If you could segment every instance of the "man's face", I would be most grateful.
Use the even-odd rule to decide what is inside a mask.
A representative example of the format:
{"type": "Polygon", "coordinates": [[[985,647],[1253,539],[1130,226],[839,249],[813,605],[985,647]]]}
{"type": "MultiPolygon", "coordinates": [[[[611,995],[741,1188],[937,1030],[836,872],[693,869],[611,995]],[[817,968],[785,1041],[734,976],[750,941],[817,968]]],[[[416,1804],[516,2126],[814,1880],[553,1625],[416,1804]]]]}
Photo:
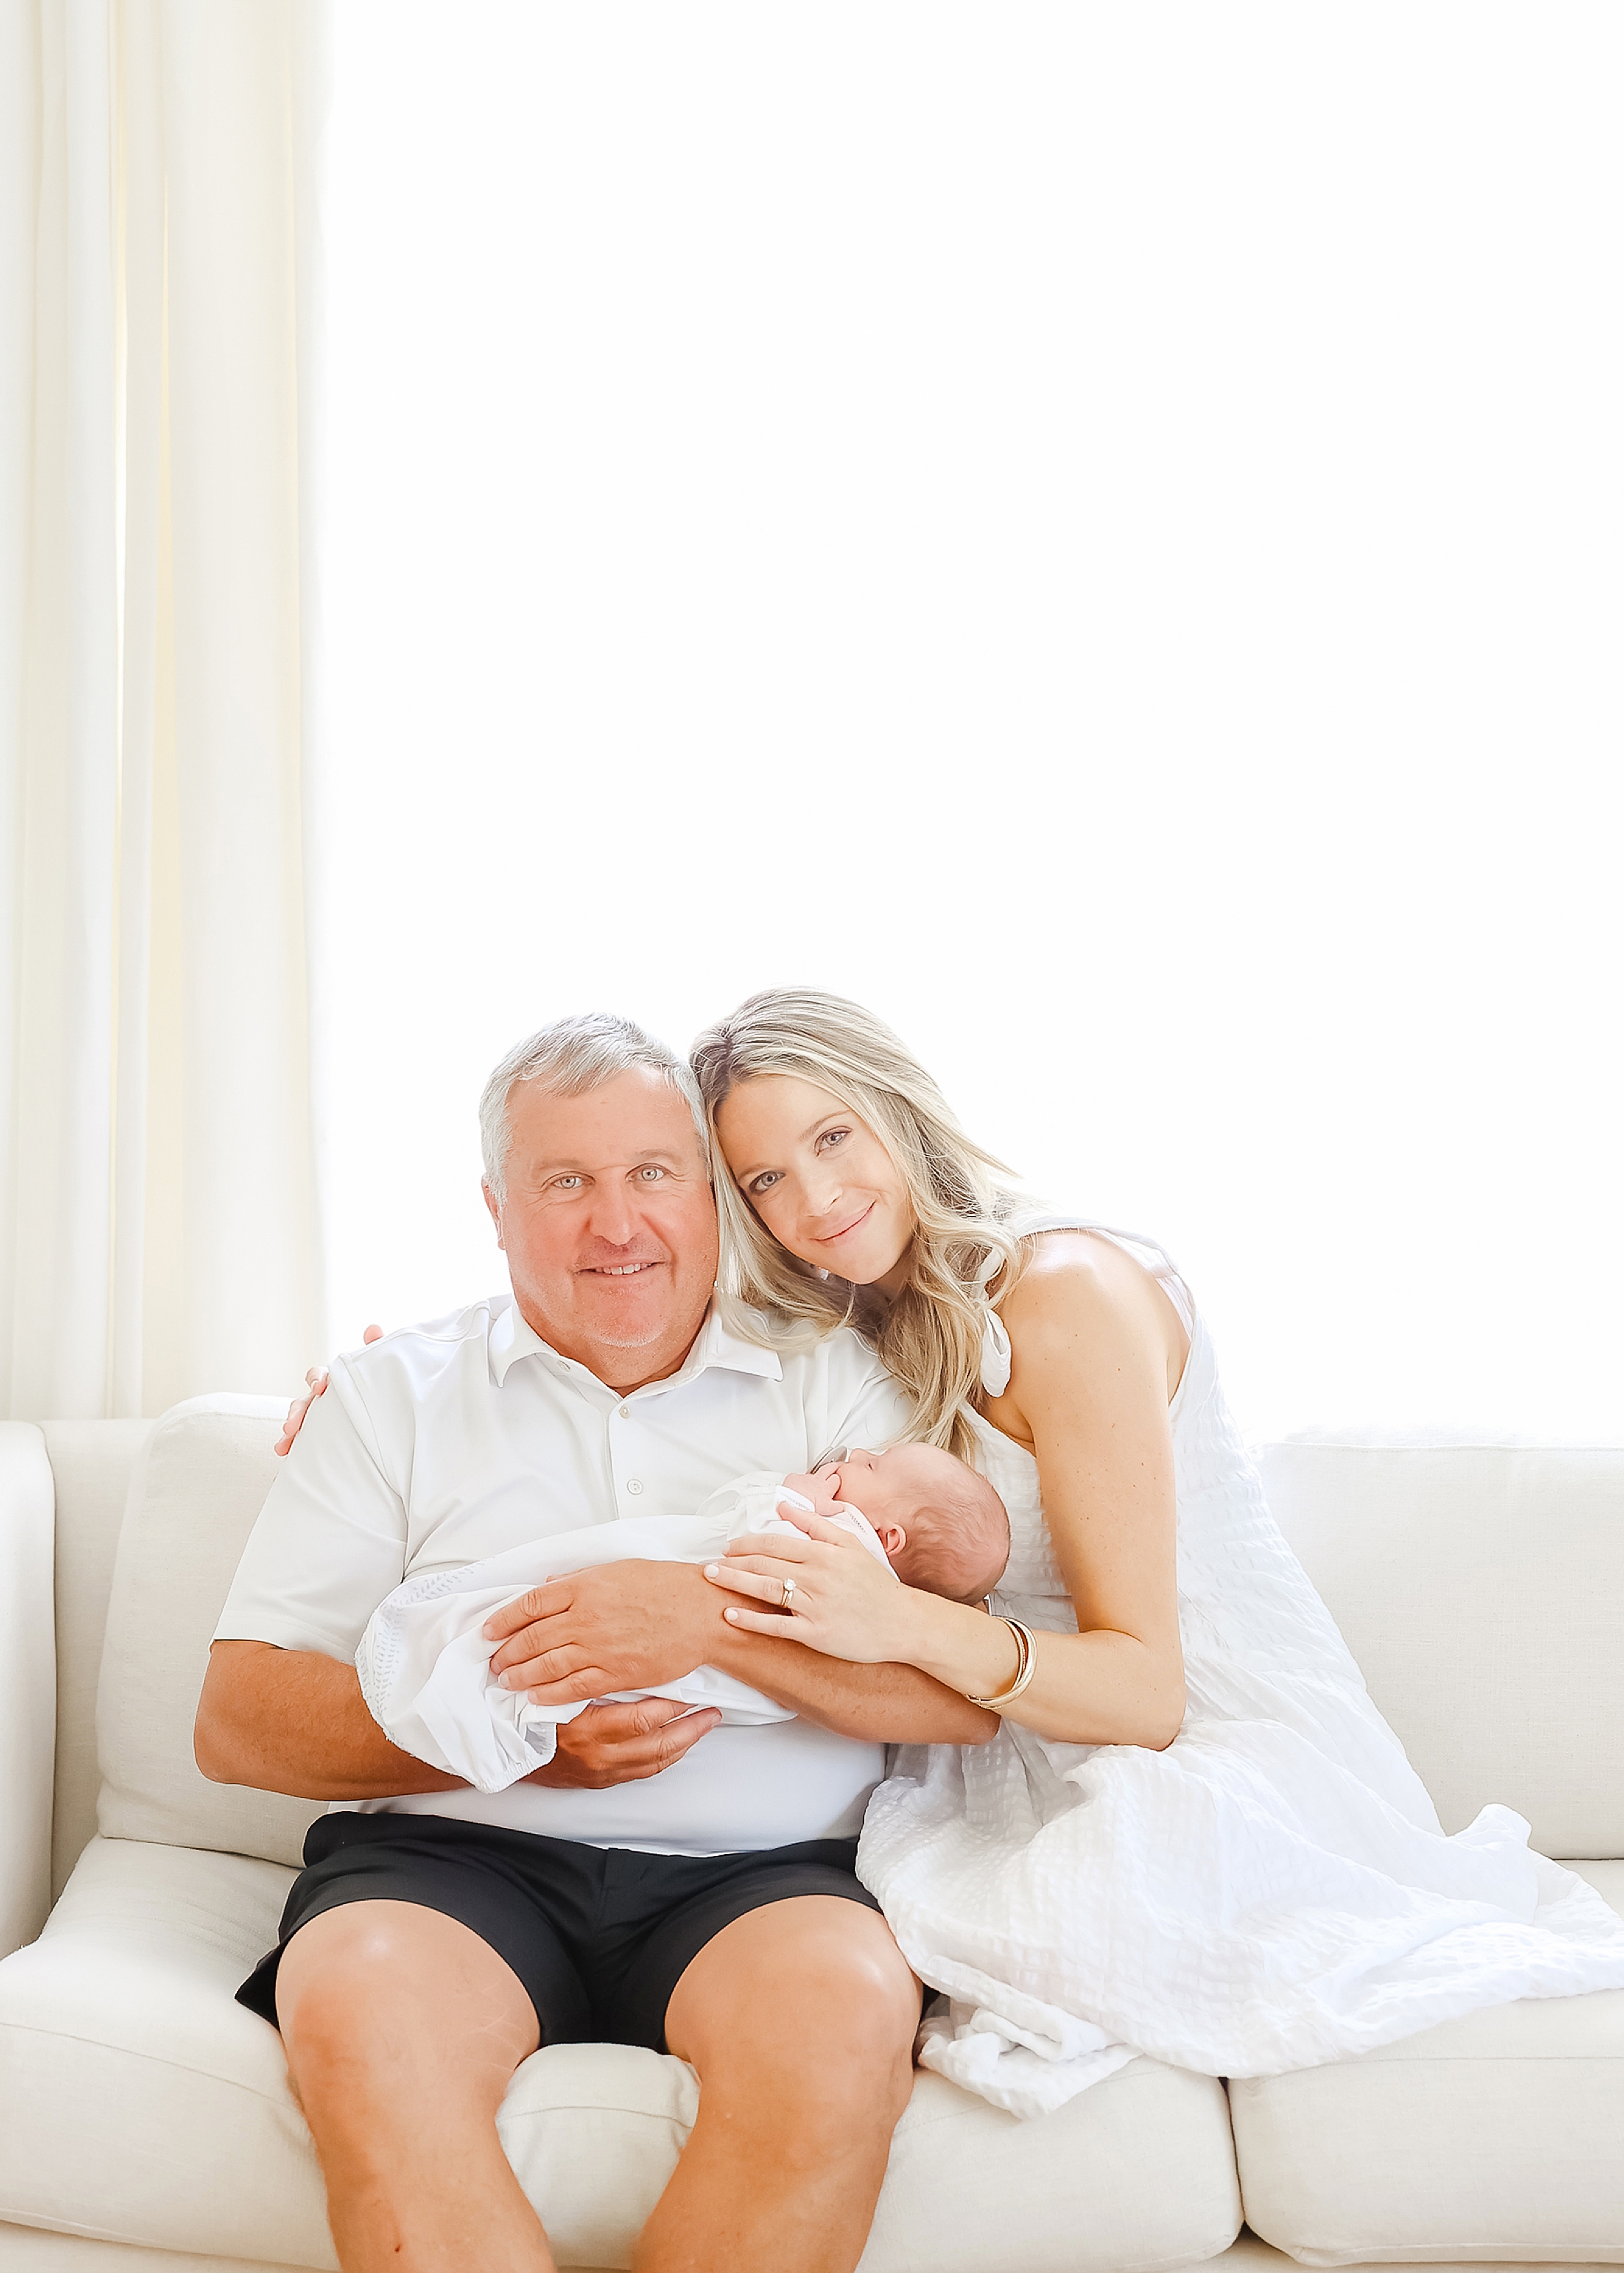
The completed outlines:
{"type": "Polygon", "coordinates": [[[639,1068],[575,1099],[552,1096],[529,1084],[515,1087],[509,1102],[510,1145],[505,1164],[505,1197],[500,1203],[485,1189],[520,1312],[541,1338],[612,1387],[625,1390],[669,1375],[682,1363],[702,1323],[715,1279],[719,1250],[715,1204],[688,1105],[655,1071],[639,1068]]]}

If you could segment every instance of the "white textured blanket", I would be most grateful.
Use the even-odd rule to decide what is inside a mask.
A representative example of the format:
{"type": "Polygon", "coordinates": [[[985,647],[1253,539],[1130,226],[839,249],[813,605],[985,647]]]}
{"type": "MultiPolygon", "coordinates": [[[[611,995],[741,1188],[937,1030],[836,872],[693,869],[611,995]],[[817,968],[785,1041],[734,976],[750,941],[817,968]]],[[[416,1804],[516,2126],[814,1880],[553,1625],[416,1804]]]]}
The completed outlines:
{"type": "MultiPolygon", "coordinates": [[[[498,1557],[411,1576],[378,1606],[362,1637],[355,1658],[363,1699],[391,1742],[430,1765],[462,1778],[483,1793],[499,1792],[554,1758],[558,1728],[587,1708],[586,1703],[549,1708],[503,1686],[489,1671],[494,1647],[482,1631],[491,1613],[541,1584],[594,1566],[626,1559],[702,1562],[722,1555],[732,1537],[795,1530],[776,1511],[782,1502],[811,1513],[812,1502],[784,1487],[782,1476],[755,1473],[717,1492],[692,1517],[625,1519],[536,1539],[498,1557]]],[[[795,1718],[789,1709],[707,1665],[658,1690],[614,1693],[614,1699],[657,1695],[695,1707],[716,1707],[729,1724],[756,1725],[795,1718]]],[[[874,1531],[855,1509],[831,1518],[890,1568],[874,1531]]]]}

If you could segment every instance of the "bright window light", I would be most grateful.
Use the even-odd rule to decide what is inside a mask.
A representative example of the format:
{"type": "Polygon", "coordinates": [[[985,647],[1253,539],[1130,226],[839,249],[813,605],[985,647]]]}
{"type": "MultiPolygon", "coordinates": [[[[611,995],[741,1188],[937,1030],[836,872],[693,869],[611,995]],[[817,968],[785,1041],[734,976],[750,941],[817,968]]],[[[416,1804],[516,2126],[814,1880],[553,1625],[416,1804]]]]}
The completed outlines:
{"type": "Polygon", "coordinates": [[[566,1009],[620,1007],[678,1044],[756,987],[819,983],[880,1011],[935,1070],[968,1126],[1053,1199],[1165,1241],[1210,1317],[1233,1402],[1252,1433],[1358,1422],[1619,1442],[1621,1383],[1618,800],[1624,605],[1624,144],[1616,130],[1624,15],[1609,6],[729,7],[344,0],[330,142],[322,604],[312,769],[321,1137],[333,1337],[438,1312],[505,1283],[477,1189],[476,1092],[508,1043],[566,1009]]]}

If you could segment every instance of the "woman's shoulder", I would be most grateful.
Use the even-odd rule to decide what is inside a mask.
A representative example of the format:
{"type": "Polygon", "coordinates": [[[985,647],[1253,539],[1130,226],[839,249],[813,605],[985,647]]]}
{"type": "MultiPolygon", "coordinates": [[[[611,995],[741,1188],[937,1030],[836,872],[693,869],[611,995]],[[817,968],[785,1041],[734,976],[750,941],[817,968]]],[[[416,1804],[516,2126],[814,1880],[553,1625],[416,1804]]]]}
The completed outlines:
{"type": "Polygon", "coordinates": [[[1023,1259],[1018,1278],[999,1309],[1012,1328],[1016,1317],[1116,1308],[1151,1285],[1149,1272],[1116,1241],[1100,1230],[1081,1226],[1041,1227],[1022,1237],[1023,1259]]]}
{"type": "Polygon", "coordinates": [[[1148,1334],[1159,1342],[1175,1319],[1166,1298],[1149,1272],[1108,1234],[1090,1228],[1064,1227],[1036,1231],[1026,1242],[1022,1272],[999,1308],[1016,1357],[1040,1358],[1048,1353],[1074,1357],[1081,1340],[1097,1357],[1115,1345],[1141,1344],[1148,1334]]]}

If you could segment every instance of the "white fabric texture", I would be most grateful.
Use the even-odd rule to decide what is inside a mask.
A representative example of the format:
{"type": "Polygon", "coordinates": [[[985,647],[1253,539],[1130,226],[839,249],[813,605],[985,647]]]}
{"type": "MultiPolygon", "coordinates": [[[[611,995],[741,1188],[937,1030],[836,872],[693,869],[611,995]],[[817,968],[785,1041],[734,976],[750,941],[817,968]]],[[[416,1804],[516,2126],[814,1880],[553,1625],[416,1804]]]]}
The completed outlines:
{"type": "MultiPolygon", "coordinates": [[[[731,1538],[771,1534],[803,1535],[777,1512],[782,1503],[812,1514],[813,1503],[769,1473],[741,1478],[690,1518],[654,1518],[602,1524],[528,1543],[501,1557],[412,1579],[388,1596],[370,1619],[355,1657],[363,1699],[385,1734],[400,1748],[487,1793],[497,1793],[553,1759],[558,1727],[574,1720],[593,1702],[547,1707],[501,1684],[489,1671],[495,1645],[483,1638],[483,1624],[495,1611],[549,1580],[625,1558],[701,1562],[723,1555],[731,1538]]],[[[790,1709],[715,1668],[702,1666],[681,1679],[645,1691],[608,1692],[612,1700],[653,1696],[722,1711],[723,1726],[754,1726],[796,1718],[790,1709]]],[[[892,1568],[872,1528],[857,1510],[842,1508],[828,1519],[857,1539],[888,1571],[892,1568]]]]}
{"type": "MultiPolygon", "coordinates": [[[[1279,2073],[1362,2052],[1481,2006],[1624,1985],[1624,1924],[1583,1880],[1528,1850],[1526,1821],[1495,1804],[1450,1839],[1329,1617],[1268,1512],[1254,1467],[1224,1405],[1205,1324],[1192,1310],[1194,1334],[1171,1414],[1178,1504],[1178,1585],[1188,1702],[1183,1731],[1168,1750],[1053,1744],[1009,1722],[985,1748],[906,1748],[869,1807],[857,1865],[917,1972],[953,2003],[925,2026],[923,2061],[1021,2116],[1046,2112],[1142,2052],[1201,2073],[1237,2078],[1279,2073]]],[[[987,1473],[1010,1512],[1013,1554],[992,1606],[1050,1632],[1075,1631],[1075,1618],[1042,1515],[1036,1460],[1001,1432],[978,1420],[987,1473]]],[[[1111,1234],[1167,1280],[1178,1274],[1150,1242],[1111,1234]]],[[[1078,1219],[1044,1216],[1021,1228],[1061,1227],[1078,1219]]]]}
{"type": "MultiPolygon", "coordinates": [[[[1250,2228],[1306,2265],[1322,2266],[1519,2256],[1584,2263],[1624,2263],[1624,1989],[1506,2004],[1474,2012],[1347,2061],[1231,2083],[1230,2100],[1245,2209],[1250,2228]]],[[[1575,1864],[1573,1867],[1615,1910],[1624,1913],[1624,1862],[1575,1864]]]]}
{"type": "MultiPolygon", "coordinates": [[[[454,1570],[587,1525],[688,1515],[745,1472],[808,1474],[837,1447],[891,1440],[905,1421],[906,1399],[872,1350],[849,1330],[830,1334],[808,1351],[781,1354],[729,1332],[713,1312],[677,1372],[623,1394],[543,1343],[505,1294],[423,1325],[401,1329],[337,1360],[265,1503],[216,1627],[217,1639],[252,1639],[352,1661],[377,1606],[408,1579],[454,1570]]],[[[493,1793],[462,1788],[355,1803],[355,1812],[435,1814],[640,1851],[707,1854],[857,1834],[868,1795],[884,1770],[884,1749],[797,1719],[714,1729],[661,1774],[599,1791],[550,1788],[524,1779],[493,1793]]]]}
{"type": "Polygon", "coordinates": [[[1321,1596],[1329,1606],[1379,1708],[1398,1735],[1449,1831],[1466,1826],[1487,1797],[1530,1819],[1531,1844],[1547,1856],[1624,1858],[1624,1451],[1456,1444],[1404,1445],[1296,1440],[1259,1449],[1259,1468],[1268,1504],[1321,1596]],[[1402,1570],[1403,1602],[1394,1602],[1394,1573],[1402,1570]]]}
{"type": "Polygon", "coordinates": [[[139,1415],[194,1393],[293,1378],[323,1343],[308,1056],[302,801],[303,628],[311,604],[308,520],[313,146],[323,90],[325,0],[41,0],[0,11],[0,1408],[21,1418],[139,1415]]]}

